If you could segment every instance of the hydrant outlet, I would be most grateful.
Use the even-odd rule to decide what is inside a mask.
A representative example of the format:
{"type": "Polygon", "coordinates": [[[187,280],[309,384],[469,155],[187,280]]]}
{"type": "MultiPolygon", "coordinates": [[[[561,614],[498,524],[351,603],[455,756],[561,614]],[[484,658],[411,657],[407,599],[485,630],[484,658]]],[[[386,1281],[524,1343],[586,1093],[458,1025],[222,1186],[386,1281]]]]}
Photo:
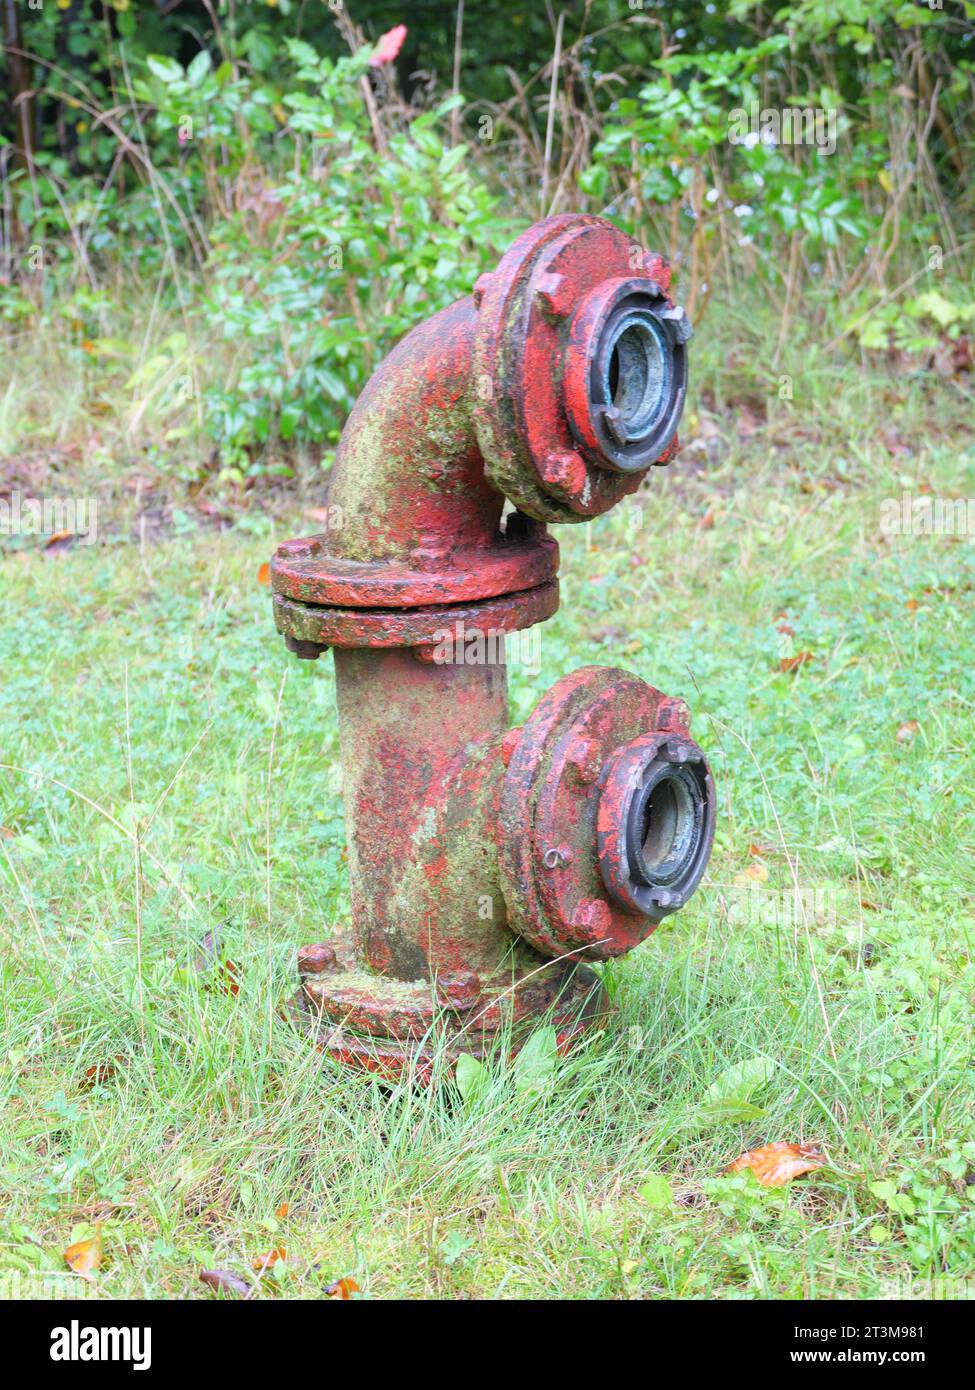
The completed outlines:
{"type": "Polygon", "coordinates": [[[703,753],[688,736],[659,731],[660,713],[667,703],[661,693],[629,673],[614,668],[588,667],[562,679],[546,694],[523,728],[505,774],[500,803],[500,862],[511,927],[545,955],[558,956],[570,951],[576,959],[603,960],[624,954],[645,939],[666,915],[684,904],[704,874],[714,834],[715,790],[703,753]]]}

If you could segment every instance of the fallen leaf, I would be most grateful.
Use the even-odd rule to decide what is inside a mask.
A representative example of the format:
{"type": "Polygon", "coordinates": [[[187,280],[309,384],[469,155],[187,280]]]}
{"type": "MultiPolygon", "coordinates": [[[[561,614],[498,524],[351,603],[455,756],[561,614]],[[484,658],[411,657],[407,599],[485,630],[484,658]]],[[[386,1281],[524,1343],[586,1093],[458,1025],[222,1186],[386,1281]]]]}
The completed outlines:
{"type": "Polygon", "coordinates": [[[102,1259],[102,1243],[99,1225],[96,1224],[94,1237],[71,1244],[64,1252],[63,1257],[68,1265],[74,1272],[90,1282],[94,1279],[94,1273],[100,1267],[102,1259]]]}
{"type": "Polygon", "coordinates": [[[56,553],[68,549],[76,539],[75,533],[70,531],[60,531],[49,536],[45,543],[45,552],[56,553]]]}
{"type": "Polygon", "coordinates": [[[230,1271],[217,1269],[218,1270],[202,1270],[199,1279],[215,1292],[221,1292],[250,1297],[251,1287],[239,1276],[230,1271]]]}
{"type": "Polygon", "coordinates": [[[780,671],[785,672],[791,672],[807,662],[815,660],[814,654],[805,650],[790,657],[784,657],[780,659],[779,664],[780,671]]]}
{"type": "Polygon", "coordinates": [[[896,741],[902,744],[912,742],[919,730],[919,726],[918,721],[912,719],[904,722],[899,727],[896,733],[896,741]]]}
{"type": "Polygon", "coordinates": [[[279,1259],[283,1260],[287,1259],[286,1250],[283,1246],[259,1256],[252,1261],[252,1267],[257,1273],[262,1273],[276,1263],[279,1259]]]}
{"type": "Polygon", "coordinates": [[[235,998],[239,993],[239,971],[237,966],[229,960],[223,960],[222,965],[222,975],[220,986],[224,992],[235,998]]]}
{"type": "Polygon", "coordinates": [[[760,1184],[766,1187],[784,1186],[795,1178],[824,1166],[827,1160],[814,1144],[798,1144],[785,1141],[779,1141],[744,1153],[726,1169],[728,1173],[750,1169],[760,1184]]]}
{"type": "Polygon", "coordinates": [[[270,582],[270,566],[269,562],[264,562],[259,566],[257,577],[259,585],[268,586],[270,582]]]}
{"type": "Polygon", "coordinates": [[[360,1289],[356,1281],[350,1277],[346,1277],[328,1285],[324,1291],[327,1297],[335,1299],[348,1300],[355,1294],[359,1293],[360,1289]]]}
{"type": "Polygon", "coordinates": [[[123,1055],[119,1054],[115,1057],[95,1064],[86,1069],[83,1077],[79,1083],[79,1090],[88,1091],[113,1079],[117,1073],[117,1063],[125,1060],[123,1055]]]}

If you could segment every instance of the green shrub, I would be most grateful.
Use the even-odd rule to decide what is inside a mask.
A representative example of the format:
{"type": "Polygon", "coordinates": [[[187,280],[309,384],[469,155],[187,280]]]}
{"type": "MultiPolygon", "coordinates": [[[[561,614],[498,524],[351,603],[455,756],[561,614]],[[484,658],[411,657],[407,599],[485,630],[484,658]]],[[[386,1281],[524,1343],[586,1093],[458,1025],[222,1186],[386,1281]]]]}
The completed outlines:
{"type": "Polygon", "coordinates": [[[359,82],[367,70],[369,49],[336,61],[321,57],[302,41],[290,40],[289,73],[276,88],[253,74],[235,76],[228,63],[213,71],[202,53],[185,73],[173,59],[150,59],[155,135],[184,132],[186,164],[221,204],[210,234],[207,289],[203,302],[207,333],[236,348],[230,378],[204,387],[206,427],[234,468],[258,469],[261,445],[278,440],[325,444],[335,439],[349,408],[375,363],[412,324],[468,292],[481,268],[493,261],[515,228],[466,164],[467,146],[444,144],[439,127],[453,100],[392,128],[386,113],[375,112],[380,132],[374,131],[359,82]],[[273,162],[267,159],[268,136],[276,147],[273,162]]]}
{"type": "MultiPolygon", "coordinates": [[[[733,139],[735,112],[744,119],[759,102],[760,79],[774,72],[790,42],[782,33],[731,51],[671,55],[653,64],[659,74],[641,88],[636,98],[621,99],[581,181],[582,189],[611,208],[618,220],[636,235],[675,238],[665,213],[683,216],[693,274],[706,278],[710,266],[709,243],[720,233],[765,253],[773,250],[782,234],[797,234],[810,254],[837,245],[842,235],[864,241],[874,221],[857,189],[864,178],[875,177],[883,158],[883,144],[858,131],[859,143],[836,156],[822,144],[790,147],[774,139],[759,138],[756,132],[733,139]]],[[[824,89],[795,98],[795,109],[838,112],[841,105],[838,93],[824,89]]],[[[839,131],[848,135],[846,122],[838,120],[839,131]]]]}

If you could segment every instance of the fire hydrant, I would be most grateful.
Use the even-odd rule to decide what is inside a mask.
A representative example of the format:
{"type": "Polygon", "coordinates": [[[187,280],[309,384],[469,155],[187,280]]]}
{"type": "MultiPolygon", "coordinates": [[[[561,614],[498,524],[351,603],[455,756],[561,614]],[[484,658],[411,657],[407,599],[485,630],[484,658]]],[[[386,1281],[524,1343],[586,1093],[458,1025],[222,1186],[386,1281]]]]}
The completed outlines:
{"type": "Polygon", "coordinates": [[[562,1047],[602,1019],[608,1004],[598,975],[583,962],[603,962],[631,950],[686,901],[704,874],[714,833],[715,790],[705,757],[690,736],[688,707],[620,669],[590,665],[556,681],[521,728],[508,729],[503,636],[550,618],[558,606],[558,548],[546,524],[589,521],[637,489],[651,466],[671,459],[686,391],[688,319],[670,297],[670,267],[601,218],[567,215],[544,219],[524,233],[467,296],[417,326],[380,365],[352,409],[337,451],[327,503],[340,522],[325,534],[280,545],[271,566],[275,620],[290,649],[304,659],[334,649],[352,914],[351,926],[299,951],[300,1001],[323,1051],[391,1078],[409,1072],[429,1080],[435,1055],[483,1054],[499,1043],[517,1050],[541,1014],[550,1014],[562,1047]],[[472,632],[488,639],[470,660],[472,632]]]}

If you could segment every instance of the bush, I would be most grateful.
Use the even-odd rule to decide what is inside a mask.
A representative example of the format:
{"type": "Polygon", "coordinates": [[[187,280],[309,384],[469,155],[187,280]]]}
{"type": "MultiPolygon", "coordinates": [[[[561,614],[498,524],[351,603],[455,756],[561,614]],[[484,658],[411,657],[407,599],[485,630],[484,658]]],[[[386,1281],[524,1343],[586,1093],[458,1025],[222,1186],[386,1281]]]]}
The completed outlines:
{"type": "Polygon", "coordinates": [[[193,176],[211,190],[219,211],[210,233],[207,290],[203,302],[207,333],[239,348],[230,380],[205,386],[206,427],[233,466],[254,470],[259,447],[274,440],[326,443],[336,438],[345,415],[375,363],[411,325],[470,290],[473,281],[512,235],[513,224],[497,212],[496,201],[466,166],[467,146],[448,147],[438,131],[454,100],[403,122],[401,129],[374,129],[360,83],[367,70],[369,50],[334,61],[291,39],[289,76],[277,89],[253,75],[235,76],[228,63],[213,71],[204,53],[185,71],[173,60],[151,59],[156,136],[182,131],[193,176]],[[267,157],[268,136],[273,136],[273,164],[267,157]],[[201,122],[186,113],[205,112],[201,122]]]}

